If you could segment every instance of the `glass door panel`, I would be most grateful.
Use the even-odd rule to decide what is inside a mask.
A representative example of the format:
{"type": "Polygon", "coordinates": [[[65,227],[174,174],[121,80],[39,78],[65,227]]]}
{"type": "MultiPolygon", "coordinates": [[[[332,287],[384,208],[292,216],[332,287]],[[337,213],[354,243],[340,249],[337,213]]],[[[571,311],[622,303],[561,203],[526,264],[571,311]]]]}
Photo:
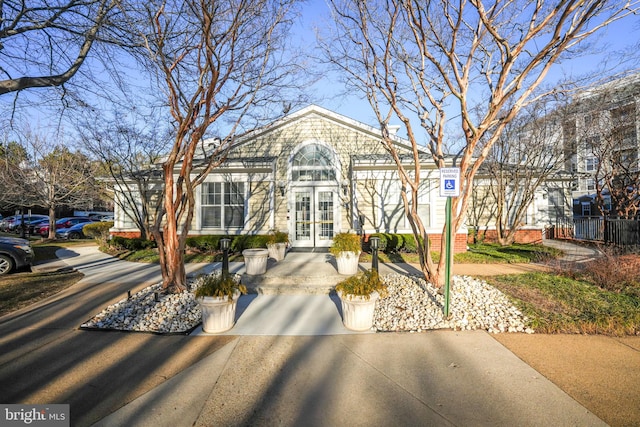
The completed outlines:
{"type": "Polygon", "coordinates": [[[316,235],[317,245],[321,244],[320,242],[328,241],[333,238],[334,230],[334,193],[331,191],[318,191],[316,194],[317,206],[316,235]]]}
{"type": "Polygon", "coordinates": [[[324,187],[307,187],[294,189],[293,193],[294,201],[294,219],[293,217],[294,238],[292,245],[296,247],[326,247],[330,246],[334,233],[337,214],[336,210],[338,206],[337,199],[337,189],[324,187]]]}
{"type": "Polygon", "coordinates": [[[311,201],[312,193],[309,191],[295,191],[295,240],[299,242],[306,241],[312,243],[311,239],[312,235],[311,226],[312,228],[311,209],[312,205],[311,201]]]}

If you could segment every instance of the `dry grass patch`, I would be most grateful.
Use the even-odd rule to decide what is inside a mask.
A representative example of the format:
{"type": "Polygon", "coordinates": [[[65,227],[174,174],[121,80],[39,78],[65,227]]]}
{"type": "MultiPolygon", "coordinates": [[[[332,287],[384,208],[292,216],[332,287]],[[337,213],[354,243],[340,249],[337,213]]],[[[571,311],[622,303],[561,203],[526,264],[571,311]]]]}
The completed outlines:
{"type": "Polygon", "coordinates": [[[602,334],[618,336],[629,335],[640,335],[640,299],[632,295],[602,289],[589,282],[550,273],[528,273],[520,275],[511,275],[488,277],[486,280],[512,298],[516,304],[530,320],[530,326],[538,332],[547,333],[571,333],[602,334]]]}
{"type": "Polygon", "coordinates": [[[63,271],[52,273],[19,273],[0,277],[0,316],[22,308],[42,300],[65,289],[79,281],[84,276],[76,271],[63,271]]]}

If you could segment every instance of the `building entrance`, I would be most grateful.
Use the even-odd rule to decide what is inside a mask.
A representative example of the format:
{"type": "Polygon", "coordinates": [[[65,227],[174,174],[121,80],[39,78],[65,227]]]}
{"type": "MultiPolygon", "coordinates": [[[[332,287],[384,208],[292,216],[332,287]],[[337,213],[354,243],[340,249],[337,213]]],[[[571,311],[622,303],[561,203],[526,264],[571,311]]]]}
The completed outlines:
{"type": "Polygon", "coordinates": [[[293,242],[292,247],[330,247],[336,226],[335,222],[338,217],[338,188],[329,186],[306,186],[304,187],[294,187],[293,192],[293,199],[294,214],[292,218],[293,242]]]}

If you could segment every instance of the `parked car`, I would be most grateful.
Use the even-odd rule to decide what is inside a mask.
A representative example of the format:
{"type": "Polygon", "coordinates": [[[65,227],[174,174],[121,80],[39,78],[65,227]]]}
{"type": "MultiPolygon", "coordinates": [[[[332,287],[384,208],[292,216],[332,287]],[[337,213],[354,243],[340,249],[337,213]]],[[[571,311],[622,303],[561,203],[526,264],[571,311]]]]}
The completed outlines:
{"type": "MultiPolygon", "coordinates": [[[[68,228],[75,224],[82,223],[93,222],[93,220],[87,217],[68,217],[66,218],[62,218],[56,221],[56,230],[64,228],[68,228]]],[[[49,233],[49,223],[47,222],[36,227],[35,226],[34,234],[39,234],[45,238],[49,233]]]]}
{"type": "Polygon", "coordinates": [[[30,235],[36,234],[35,232],[35,228],[44,224],[48,225],[49,219],[48,217],[29,222],[28,227],[28,231],[30,235]]]}
{"type": "Polygon", "coordinates": [[[99,215],[92,215],[88,217],[92,219],[95,221],[106,222],[110,221],[114,221],[114,215],[112,214],[103,214],[99,215]]]}
{"type": "Polygon", "coordinates": [[[30,266],[33,260],[33,251],[28,241],[27,240],[13,237],[0,237],[0,275],[7,274],[12,271],[30,266]]]}
{"type": "Polygon", "coordinates": [[[16,217],[15,214],[14,216],[10,216],[3,218],[0,222],[0,230],[6,232],[8,229],[8,225],[14,221],[16,217]]]}
{"type": "MultiPolygon", "coordinates": [[[[29,228],[31,223],[43,220],[48,220],[48,215],[33,214],[31,215],[24,215],[24,219],[25,231],[29,228]]],[[[23,222],[23,215],[18,215],[9,227],[7,231],[14,231],[16,234],[20,233],[23,222]]]]}
{"type": "Polygon", "coordinates": [[[71,226],[72,227],[66,228],[56,229],[56,238],[63,239],[82,239],[86,237],[84,234],[83,229],[88,223],[86,222],[82,222],[71,226]]]}

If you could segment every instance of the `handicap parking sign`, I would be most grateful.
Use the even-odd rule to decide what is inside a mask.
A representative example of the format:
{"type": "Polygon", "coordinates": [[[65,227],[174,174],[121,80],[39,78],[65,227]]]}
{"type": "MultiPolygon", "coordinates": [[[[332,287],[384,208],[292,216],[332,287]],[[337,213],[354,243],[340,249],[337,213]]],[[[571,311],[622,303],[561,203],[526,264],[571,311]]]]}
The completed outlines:
{"type": "Polygon", "coordinates": [[[456,167],[450,168],[440,168],[440,196],[445,197],[458,197],[460,194],[460,168],[456,167]]]}

